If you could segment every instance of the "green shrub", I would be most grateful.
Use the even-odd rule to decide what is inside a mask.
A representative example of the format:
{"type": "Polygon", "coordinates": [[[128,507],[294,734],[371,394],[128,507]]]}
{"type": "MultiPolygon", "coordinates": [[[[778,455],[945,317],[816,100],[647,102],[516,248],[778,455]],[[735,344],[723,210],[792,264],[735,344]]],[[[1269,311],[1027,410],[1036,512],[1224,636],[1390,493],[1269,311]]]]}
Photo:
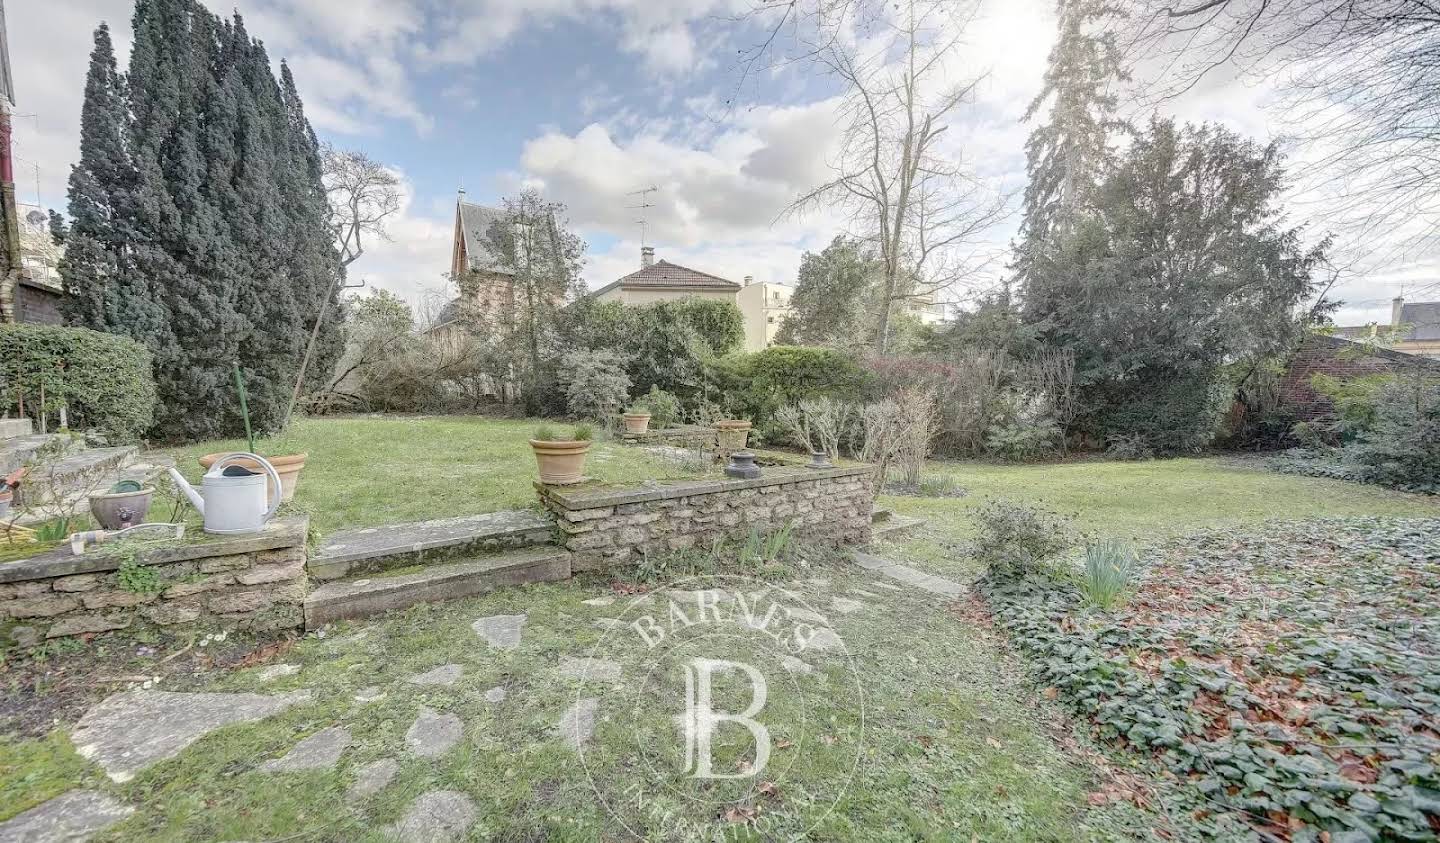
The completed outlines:
{"type": "Polygon", "coordinates": [[[533,433],[532,438],[537,441],[547,442],[554,441],[559,441],[559,436],[554,427],[548,424],[543,424],[536,427],[533,433]]]}
{"type": "Polygon", "coordinates": [[[682,410],[679,399],[671,393],[661,389],[657,386],[652,386],[649,392],[643,395],[635,401],[635,406],[644,412],[650,413],[652,426],[659,428],[665,428],[673,425],[680,419],[682,410]]]}
{"type": "Polygon", "coordinates": [[[21,324],[0,325],[0,386],[4,391],[6,405],[17,406],[19,397],[23,396],[27,414],[35,414],[43,387],[45,398],[44,412],[53,413],[62,405],[66,406],[69,425],[76,429],[96,429],[113,441],[137,440],[152,424],[157,401],[149,351],[143,345],[128,338],[81,328],[21,324]]]}
{"type": "Polygon", "coordinates": [[[1133,461],[1150,459],[1154,457],[1154,452],[1143,434],[1134,433],[1130,434],[1112,434],[1107,440],[1106,453],[1111,459],[1133,461]]]}
{"type": "Polygon", "coordinates": [[[1059,449],[1061,432],[1059,427],[1051,418],[1017,419],[992,425],[986,433],[985,444],[990,454],[1012,461],[1032,461],[1056,454],[1059,449]]]}
{"type": "Polygon", "coordinates": [[[1440,383],[1407,380],[1390,384],[1378,396],[1374,419],[1370,428],[1360,433],[1358,441],[1344,449],[1344,462],[1361,481],[1416,492],[1440,494],[1440,383]]]}
{"type": "Polygon", "coordinates": [[[734,415],[751,419],[762,436],[768,439],[783,439],[786,433],[775,426],[775,414],[784,405],[822,396],[855,403],[862,401],[867,380],[866,374],[857,361],[845,353],[829,348],[790,346],[773,346],[760,352],[730,355],[714,362],[706,369],[714,389],[721,399],[730,402],[727,407],[734,415]]]}
{"type": "Polygon", "coordinates": [[[1083,389],[1081,394],[1082,412],[1074,427],[1088,433],[1099,441],[1108,441],[1114,435],[1140,435],[1158,456],[1195,453],[1209,446],[1214,440],[1231,397],[1226,384],[1212,372],[1142,371],[1129,380],[1096,385],[1083,389]]]}
{"type": "Polygon", "coordinates": [[[1382,398],[1382,394],[1397,381],[1394,375],[1378,374],[1342,379],[1321,373],[1312,376],[1310,384],[1313,389],[1331,402],[1336,417],[1335,432],[1344,441],[1349,441],[1373,427],[1378,418],[1378,405],[1382,398]]]}
{"type": "Polygon", "coordinates": [[[625,361],[619,354],[609,351],[594,351],[583,349],[564,354],[561,365],[566,379],[567,410],[575,418],[609,421],[624,406],[630,386],[630,380],[624,369],[625,361]]]}
{"type": "Polygon", "coordinates": [[[1076,574],[1076,585],[1083,598],[1092,605],[1105,611],[1109,611],[1119,606],[1130,591],[1132,578],[1136,570],[1138,563],[1134,548],[1127,542],[1110,539],[1087,544],[1083,569],[1076,574]]]}
{"type": "Polygon", "coordinates": [[[1070,519],[1050,511],[1004,501],[993,501],[976,512],[978,533],[972,544],[972,554],[994,574],[1022,576],[1038,571],[1043,563],[1067,549],[1073,542],[1073,529],[1070,519]]]}

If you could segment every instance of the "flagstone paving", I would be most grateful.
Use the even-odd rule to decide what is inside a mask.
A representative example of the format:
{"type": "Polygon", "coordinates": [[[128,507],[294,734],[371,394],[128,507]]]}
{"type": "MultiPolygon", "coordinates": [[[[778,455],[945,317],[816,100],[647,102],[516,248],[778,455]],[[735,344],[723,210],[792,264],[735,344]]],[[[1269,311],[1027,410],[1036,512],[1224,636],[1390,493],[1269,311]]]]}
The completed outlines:
{"type": "Polygon", "coordinates": [[[407,731],[405,737],[407,749],[414,755],[426,758],[436,758],[445,754],[459,742],[463,732],[463,723],[459,717],[451,713],[439,713],[429,708],[422,708],[420,713],[407,731]]]}
{"type": "Polygon", "coordinates": [[[444,843],[462,838],[476,822],[476,806],[469,796],[457,791],[433,791],[423,794],[415,800],[399,823],[389,829],[390,835],[403,843],[444,843]]]}
{"type": "MultiPolygon", "coordinates": [[[[857,551],[853,555],[856,562],[864,569],[896,580],[910,586],[935,594],[952,598],[962,597],[968,591],[965,586],[953,580],[928,574],[909,566],[857,551]]],[[[875,585],[885,585],[878,581],[875,585]]]]}
{"type": "Polygon", "coordinates": [[[502,615],[485,617],[476,620],[472,626],[473,630],[485,640],[494,649],[514,649],[519,646],[527,617],[524,613],[518,615],[502,615]]]}
{"type": "Polygon", "coordinates": [[[463,667],[458,664],[445,664],[426,672],[408,677],[407,682],[418,685],[429,685],[450,686],[455,684],[460,678],[463,673],[463,667]]]}
{"type": "Polygon", "coordinates": [[[496,705],[506,699],[507,693],[505,689],[501,687],[495,687],[486,691],[484,695],[486,701],[496,705]]]}
{"type": "Polygon", "coordinates": [[[176,755],[200,738],[224,726],[261,720],[294,705],[312,699],[308,690],[270,696],[246,693],[187,693],[152,691],[129,691],[111,696],[87,711],[71,735],[71,739],[80,755],[98,763],[114,781],[124,782],[149,765],[176,755]]]}
{"type": "Polygon", "coordinates": [[[328,727],[306,738],[294,746],[284,757],[266,762],[260,766],[260,770],[267,772],[277,772],[301,770],[326,769],[334,767],[343,753],[352,743],[351,732],[343,727],[328,727]]]}
{"type": "Polygon", "coordinates": [[[832,598],[831,605],[832,609],[843,614],[850,614],[861,610],[865,608],[865,604],[860,601],[844,597],[836,597],[832,598]]]}
{"type": "Polygon", "coordinates": [[[569,707],[562,716],[557,726],[557,731],[566,744],[573,748],[577,749],[591,738],[594,732],[596,715],[599,702],[597,698],[582,698],[569,707]]]}
{"type": "Polygon", "coordinates": [[[124,819],[134,812],[134,808],[127,806],[110,796],[98,792],[77,790],[65,793],[18,815],[0,825],[0,841],[20,843],[65,843],[85,840],[94,834],[124,819]]]}
{"type": "Polygon", "coordinates": [[[400,769],[399,761],[392,758],[381,758],[367,764],[358,771],[354,782],[346,793],[352,800],[365,798],[378,793],[390,784],[400,769]]]}

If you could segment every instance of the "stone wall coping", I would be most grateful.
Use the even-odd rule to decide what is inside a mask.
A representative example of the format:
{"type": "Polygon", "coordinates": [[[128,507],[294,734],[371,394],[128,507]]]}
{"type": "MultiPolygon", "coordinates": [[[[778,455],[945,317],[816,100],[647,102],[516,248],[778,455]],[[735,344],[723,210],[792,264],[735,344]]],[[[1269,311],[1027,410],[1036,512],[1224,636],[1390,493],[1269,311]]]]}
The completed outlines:
{"type": "MultiPolygon", "coordinates": [[[[142,565],[165,564],[304,545],[308,532],[308,517],[302,515],[273,520],[259,533],[231,536],[215,536],[201,533],[202,540],[190,539],[191,530],[198,533],[198,527],[187,527],[187,539],[184,544],[162,546],[136,554],[136,561],[142,565]]],[[[122,562],[119,556],[106,552],[106,545],[102,544],[82,555],[73,555],[66,544],[30,558],[0,564],[0,583],[7,583],[117,570],[122,562]]]]}
{"type": "Polygon", "coordinates": [[[670,482],[649,486],[624,488],[578,489],[534,483],[538,492],[557,507],[569,511],[604,508],[628,504],[730,492],[741,490],[871,474],[874,470],[873,466],[860,464],[826,469],[812,469],[801,466],[780,465],[764,467],[762,477],[753,479],[706,479],[670,482]]]}

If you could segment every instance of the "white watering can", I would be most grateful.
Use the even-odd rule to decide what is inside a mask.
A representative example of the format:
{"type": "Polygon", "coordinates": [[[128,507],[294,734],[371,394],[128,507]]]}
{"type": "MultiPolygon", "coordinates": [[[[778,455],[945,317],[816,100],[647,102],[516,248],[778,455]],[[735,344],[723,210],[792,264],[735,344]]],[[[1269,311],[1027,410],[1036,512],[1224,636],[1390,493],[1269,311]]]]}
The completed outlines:
{"type": "Polygon", "coordinates": [[[168,468],[169,474],[194,507],[203,515],[203,531],[212,534],[241,534],[259,532],[274,515],[281,499],[280,479],[275,469],[267,460],[254,454],[239,452],[225,455],[216,460],[202,478],[201,490],[197,492],[174,467],[168,468]],[[257,473],[237,463],[242,460],[259,465],[265,473],[257,473]],[[272,492],[267,495],[267,479],[272,492]]]}

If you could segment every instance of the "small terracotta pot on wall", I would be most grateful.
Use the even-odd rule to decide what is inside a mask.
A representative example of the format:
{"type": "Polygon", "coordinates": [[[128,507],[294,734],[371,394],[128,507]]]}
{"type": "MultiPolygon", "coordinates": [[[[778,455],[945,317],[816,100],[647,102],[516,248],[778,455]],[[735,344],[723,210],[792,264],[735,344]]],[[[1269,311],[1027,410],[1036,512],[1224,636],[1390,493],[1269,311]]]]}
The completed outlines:
{"type": "Polygon", "coordinates": [[[588,441],[557,441],[529,439],[537,460],[540,482],[549,485],[569,485],[583,481],[583,472],[586,456],[592,443],[588,441]]]}
{"type": "MultiPolygon", "coordinates": [[[[290,502],[294,496],[299,474],[305,465],[308,454],[303,453],[296,455],[266,457],[278,474],[281,482],[281,502],[290,502]]],[[[225,455],[224,453],[213,453],[198,458],[201,465],[207,471],[216,460],[225,455]]],[[[234,463],[255,472],[264,472],[259,464],[251,460],[239,459],[234,463]]],[[[270,491],[267,483],[267,505],[270,491]]]]}
{"type": "Polygon", "coordinates": [[[112,531],[143,523],[148,513],[155,489],[149,487],[134,491],[127,491],[89,495],[89,507],[92,515],[101,528],[112,531]]]}
{"type": "Polygon", "coordinates": [[[732,419],[718,421],[713,425],[717,432],[718,450],[722,452],[730,452],[742,450],[746,447],[749,432],[752,426],[751,422],[747,420],[732,419]]]}
{"type": "Polygon", "coordinates": [[[637,434],[648,432],[648,426],[651,418],[651,414],[645,413],[623,413],[623,419],[626,433],[637,434]]]}

